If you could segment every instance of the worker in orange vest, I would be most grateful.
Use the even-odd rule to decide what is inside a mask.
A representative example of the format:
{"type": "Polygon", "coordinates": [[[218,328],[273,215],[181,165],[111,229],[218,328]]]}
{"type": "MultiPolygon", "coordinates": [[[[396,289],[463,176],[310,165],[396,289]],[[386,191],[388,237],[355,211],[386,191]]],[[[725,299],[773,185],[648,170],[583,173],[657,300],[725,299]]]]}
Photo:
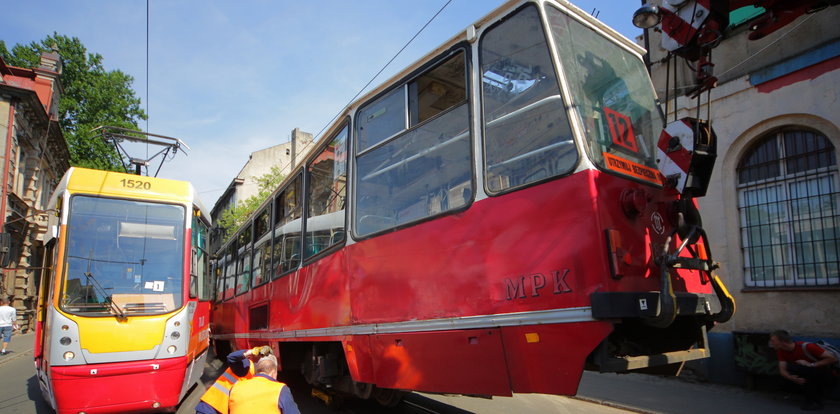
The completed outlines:
{"type": "Polygon", "coordinates": [[[273,413],[282,414],[301,414],[294,400],[289,387],[283,383],[276,380],[278,367],[277,358],[273,355],[268,355],[257,361],[255,369],[256,374],[252,378],[239,381],[231,387],[229,402],[229,414],[273,413]]]}
{"type": "Polygon", "coordinates": [[[215,382],[212,386],[207,389],[196,407],[196,414],[228,414],[228,403],[230,391],[234,384],[241,380],[250,378],[255,375],[255,369],[254,364],[263,357],[271,354],[271,348],[267,346],[251,348],[236,351],[229,354],[227,358],[228,367],[225,371],[215,382]]]}

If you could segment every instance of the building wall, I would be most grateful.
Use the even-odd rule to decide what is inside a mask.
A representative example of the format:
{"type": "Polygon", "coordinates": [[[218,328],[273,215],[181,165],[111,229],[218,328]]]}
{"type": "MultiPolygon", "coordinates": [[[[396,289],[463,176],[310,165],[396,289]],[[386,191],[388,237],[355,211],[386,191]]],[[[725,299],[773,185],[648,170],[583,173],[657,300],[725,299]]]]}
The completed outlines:
{"type": "MultiPolygon", "coordinates": [[[[737,301],[737,311],[732,320],[715,328],[715,332],[789,330],[795,334],[828,337],[840,337],[840,314],[837,310],[838,287],[790,288],[750,288],[745,283],[738,199],[738,164],[760,137],[781,127],[797,126],[815,130],[826,136],[834,145],[836,158],[840,160],[840,101],[838,95],[840,76],[840,34],[835,27],[840,15],[840,7],[832,7],[814,14],[806,15],[759,41],[749,41],[747,27],[737,28],[713,51],[714,75],[719,77],[718,87],[711,91],[711,117],[718,140],[718,156],[707,195],[698,200],[703,216],[703,224],[710,238],[715,259],[721,263],[719,274],[737,301]],[[769,81],[768,73],[781,76],[769,81]]],[[[680,97],[677,102],[677,118],[697,115],[697,100],[680,97]]],[[[660,97],[665,99],[665,64],[652,64],[652,76],[660,97]]],[[[667,52],[659,47],[659,34],[650,30],[651,61],[659,62],[667,52]]],[[[692,74],[680,60],[677,85],[684,91],[693,83],[692,74]]],[[[674,102],[670,101],[668,119],[673,120],[674,102]]],[[[708,108],[701,104],[700,117],[705,118],[708,108]]]]}
{"type": "Polygon", "coordinates": [[[236,194],[236,200],[244,200],[259,193],[258,178],[271,171],[274,166],[280,166],[285,175],[289,174],[296,163],[295,158],[300,162],[301,156],[301,150],[306,151],[311,147],[313,135],[296,129],[292,131],[291,141],[253,152],[248,161],[236,177],[243,180],[242,184],[237,187],[236,194]]]}
{"type": "Polygon", "coordinates": [[[17,309],[18,323],[23,331],[34,329],[34,313],[37,303],[37,289],[42,272],[40,268],[43,255],[43,240],[47,230],[47,218],[48,212],[44,211],[49,196],[69,166],[69,153],[58,124],[56,107],[61,89],[57,80],[62,68],[58,55],[53,54],[42,56],[41,67],[32,69],[20,68],[9,69],[5,64],[0,65],[1,80],[0,85],[0,175],[5,167],[8,171],[0,185],[5,206],[4,214],[0,218],[0,230],[10,234],[12,238],[11,260],[0,281],[0,294],[11,298],[11,304],[17,309]],[[10,109],[14,106],[14,117],[10,118],[10,109]]]}
{"type": "Polygon", "coordinates": [[[238,174],[231,182],[226,190],[216,202],[212,210],[211,215],[214,225],[211,231],[211,242],[210,251],[214,252],[220,247],[223,239],[220,228],[215,224],[225,210],[236,207],[238,204],[259,193],[259,186],[257,179],[270,172],[274,166],[279,166],[283,174],[288,176],[297,165],[304,160],[305,156],[313,146],[313,135],[296,128],[290,134],[290,141],[267,148],[253,152],[238,174]]]}
{"type": "MultiPolygon", "coordinates": [[[[826,96],[820,91],[833,90],[840,84],[840,71],[833,71],[810,81],[798,82],[770,93],[761,93],[751,87],[713,103],[714,127],[719,139],[719,153],[708,196],[699,200],[704,216],[704,224],[708,231],[722,269],[719,273],[724,279],[735,297],[739,311],[734,319],[720,327],[726,330],[766,331],[781,328],[812,335],[840,336],[840,314],[837,310],[838,291],[831,289],[821,288],[799,291],[787,289],[758,290],[745,287],[738,206],[736,166],[755,140],[780,127],[789,126],[806,126],[820,131],[832,142],[836,149],[840,147],[840,103],[833,97],[826,96]]],[[[731,83],[750,85],[742,78],[731,83]]]]}

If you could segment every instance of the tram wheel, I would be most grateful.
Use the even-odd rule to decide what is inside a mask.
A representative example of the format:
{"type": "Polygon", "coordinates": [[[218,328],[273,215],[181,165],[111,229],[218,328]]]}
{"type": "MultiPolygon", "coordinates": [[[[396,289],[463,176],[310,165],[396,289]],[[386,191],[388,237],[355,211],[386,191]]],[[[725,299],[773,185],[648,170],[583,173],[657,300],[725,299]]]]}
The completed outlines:
{"type": "Polygon", "coordinates": [[[373,397],[380,405],[391,408],[397,406],[400,402],[406,393],[402,391],[394,389],[384,388],[376,388],[373,393],[373,397]]]}
{"type": "Polygon", "coordinates": [[[370,399],[373,394],[374,390],[374,385],[369,383],[359,382],[353,381],[353,392],[355,396],[361,399],[366,399],[364,400],[370,399]]]}

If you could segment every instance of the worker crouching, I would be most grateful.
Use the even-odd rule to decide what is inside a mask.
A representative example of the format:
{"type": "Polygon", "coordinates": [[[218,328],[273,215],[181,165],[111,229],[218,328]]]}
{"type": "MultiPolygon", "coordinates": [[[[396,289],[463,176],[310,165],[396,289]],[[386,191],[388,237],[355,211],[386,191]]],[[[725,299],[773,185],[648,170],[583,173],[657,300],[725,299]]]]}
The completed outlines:
{"type": "Polygon", "coordinates": [[[271,413],[299,414],[298,407],[294,401],[289,387],[285,384],[276,380],[278,365],[275,355],[268,355],[259,359],[255,368],[255,374],[252,378],[241,380],[234,384],[230,391],[229,408],[229,414],[271,413]]]}

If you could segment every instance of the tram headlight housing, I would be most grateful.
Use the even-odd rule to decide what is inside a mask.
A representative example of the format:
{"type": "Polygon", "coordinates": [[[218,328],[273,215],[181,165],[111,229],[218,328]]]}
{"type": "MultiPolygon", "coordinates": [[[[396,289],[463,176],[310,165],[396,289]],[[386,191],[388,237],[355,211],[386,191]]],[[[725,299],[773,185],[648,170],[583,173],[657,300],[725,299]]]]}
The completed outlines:
{"type": "Polygon", "coordinates": [[[67,346],[71,344],[72,340],[68,337],[64,336],[66,337],[59,338],[61,339],[59,341],[61,345],[67,346]]]}
{"type": "Polygon", "coordinates": [[[175,354],[176,350],[177,352],[177,348],[175,345],[171,345],[167,348],[167,352],[170,354],[175,354]]]}
{"type": "Polygon", "coordinates": [[[635,12],[634,13],[632,20],[633,25],[639,28],[648,29],[657,25],[661,20],[661,14],[657,6],[648,5],[644,5],[635,12]]]}
{"type": "Polygon", "coordinates": [[[172,340],[177,340],[179,339],[181,335],[178,331],[173,331],[170,336],[172,340]]]}
{"type": "Polygon", "coordinates": [[[75,358],[75,354],[73,352],[69,351],[68,351],[63,354],[63,357],[65,361],[69,361],[75,358]]]}

